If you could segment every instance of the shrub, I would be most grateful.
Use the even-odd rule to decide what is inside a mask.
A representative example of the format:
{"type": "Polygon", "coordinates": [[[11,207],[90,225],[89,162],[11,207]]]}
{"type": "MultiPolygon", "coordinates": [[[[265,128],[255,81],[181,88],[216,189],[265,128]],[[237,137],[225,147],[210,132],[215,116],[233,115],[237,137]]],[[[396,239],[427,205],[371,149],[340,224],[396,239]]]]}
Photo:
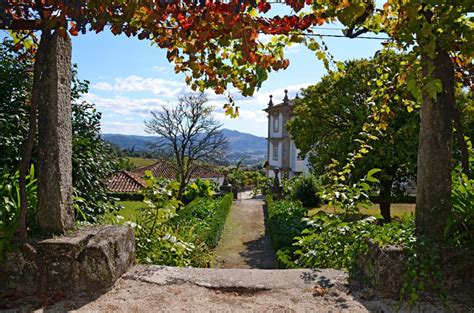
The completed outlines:
{"type": "MultiPolygon", "coordinates": [[[[19,226],[19,212],[20,208],[19,185],[19,173],[18,171],[14,174],[5,171],[0,176],[0,261],[2,261],[7,251],[11,251],[13,247],[13,238],[19,226]]],[[[27,226],[30,230],[36,229],[37,197],[37,181],[34,172],[34,166],[32,165],[26,179],[27,183],[26,188],[28,200],[28,204],[26,220],[27,226]]]]}
{"type": "Polygon", "coordinates": [[[176,213],[180,202],[176,200],[176,192],[179,187],[179,183],[156,179],[147,172],[147,188],[143,191],[146,207],[141,210],[136,223],[129,223],[136,229],[137,257],[140,263],[157,264],[173,266],[185,266],[206,267],[210,266],[212,259],[212,250],[217,244],[223,229],[226,218],[232,203],[232,195],[228,194],[220,199],[210,199],[198,198],[176,213]]]}
{"type": "Polygon", "coordinates": [[[445,237],[452,245],[457,246],[468,247],[474,250],[474,179],[469,179],[468,175],[462,174],[457,175],[453,174],[453,180],[452,195],[453,207],[448,217],[448,222],[444,233],[445,237]]]}
{"type": "Polygon", "coordinates": [[[293,241],[293,237],[299,235],[304,228],[305,225],[302,221],[306,211],[299,202],[285,200],[273,201],[271,197],[267,195],[266,200],[268,224],[267,222],[268,231],[275,251],[281,249],[290,247],[293,241]]]}
{"type": "Polygon", "coordinates": [[[320,183],[318,179],[312,175],[305,176],[299,176],[292,178],[289,182],[288,191],[292,200],[299,200],[304,207],[315,207],[321,205],[321,200],[319,195],[320,189],[320,183]]]}
{"type": "Polygon", "coordinates": [[[232,204],[233,196],[231,193],[227,193],[223,198],[214,200],[210,199],[199,198],[195,200],[182,209],[176,217],[172,221],[173,224],[181,228],[185,227],[189,228],[192,227],[196,238],[205,243],[211,249],[217,246],[221,236],[227,216],[232,204]]]}
{"type": "Polygon", "coordinates": [[[182,266],[189,266],[188,255],[193,248],[192,244],[183,241],[176,237],[176,233],[167,223],[170,219],[176,215],[176,211],[180,203],[174,196],[180,183],[154,179],[150,172],[146,172],[146,176],[147,187],[143,190],[145,207],[141,209],[136,224],[132,224],[135,228],[137,257],[141,263],[149,263],[182,266]]]}
{"type": "Polygon", "coordinates": [[[348,220],[342,215],[328,214],[324,212],[319,212],[310,219],[305,219],[307,226],[302,232],[300,236],[295,237],[294,245],[296,249],[293,256],[293,261],[295,266],[312,268],[316,267],[323,268],[334,268],[339,269],[344,268],[352,270],[355,263],[356,256],[368,249],[368,238],[372,239],[376,243],[381,245],[390,244],[402,244],[414,239],[414,221],[412,217],[406,218],[401,222],[393,222],[382,225],[377,225],[375,217],[370,216],[362,219],[352,220],[348,220]]]}
{"type": "Polygon", "coordinates": [[[203,180],[198,178],[193,182],[187,185],[183,195],[184,196],[184,200],[186,203],[190,203],[192,201],[197,198],[210,198],[215,195],[215,192],[213,182],[212,182],[208,180],[203,180]]]}
{"type": "MultiPolygon", "coordinates": [[[[448,221],[444,233],[444,237],[448,245],[459,247],[466,247],[474,250],[474,177],[465,174],[460,165],[457,165],[452,174],[452,199],[453,207],[448,217],[448,221]]],[[[474,166],[474,149],[470,140],[467,141],[469,153],[469,167],[472,175],[474,166]]]]}

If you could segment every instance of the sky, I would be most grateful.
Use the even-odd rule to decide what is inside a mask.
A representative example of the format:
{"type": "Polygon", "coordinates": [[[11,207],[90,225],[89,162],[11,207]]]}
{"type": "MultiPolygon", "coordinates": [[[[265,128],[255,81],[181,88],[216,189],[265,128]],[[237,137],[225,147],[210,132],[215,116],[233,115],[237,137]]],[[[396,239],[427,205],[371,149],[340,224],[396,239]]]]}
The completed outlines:
{"type": "MultiPolygon", "coordinates": [[[[185,74],[175,74],[173,65],[166,60],[166,51],[151,45],[150,41],[141,41],[136,38],[129,38],[124,35],[115,36],[105,31],[98,34],[90,33],[73,37],[73,62],[77,64],[80,79],[90,80],[90,90],[82,99],[92,102],[102,114],[102,132],[108,134],[149,135],[145,132],[144,121],[151,118],[150,110],[159,110],[161,105],[173,105],[179,96],[193,91],[185,83],[185,74]]],[[[269,95],[273,95],[274,103],[280,103],[284,96],[284,89],[288,90],[289,97],[293,98],[304,87],[317,83],[326,72],[323,65],[312,52],[303,45],[296,45],[286,48],[285,55],[291,60],[288,69],[270,73],[269,78],[252,97],[242,97],[236,92],[231,92],[240,108],[240,116],[235,119],[225,116],[222,107],[226,101],[224,97],[218,96],[211,91],[207,92],[210,104],[215,108],[214,115],[226,128],[265,137],[267,133],[267,117],[263,109],[267,107],[269,95]]],[[[324,40],[336,61],[370,57],[381,48],[381,41],[373,40],[324,37],[324,40]]],[[[341,34],[340,30],[332,30],[339,25],[327,25],[315,29],[321,34],[341,34]]]]}

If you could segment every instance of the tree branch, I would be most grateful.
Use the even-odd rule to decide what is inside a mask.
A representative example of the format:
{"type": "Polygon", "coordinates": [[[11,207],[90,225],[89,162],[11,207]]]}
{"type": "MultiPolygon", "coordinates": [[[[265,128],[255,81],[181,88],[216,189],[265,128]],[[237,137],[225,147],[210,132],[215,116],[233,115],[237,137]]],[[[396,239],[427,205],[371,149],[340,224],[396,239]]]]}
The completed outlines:
{"type": "Polygon", "coordinates": [[[42,21],[40,20],[13,20],[10,25],[4,22],[5,21],[0,21],[0,29],[5,30],[21,31],[24,30],[33,30],[33,31],[42,29],[42,21]]]}

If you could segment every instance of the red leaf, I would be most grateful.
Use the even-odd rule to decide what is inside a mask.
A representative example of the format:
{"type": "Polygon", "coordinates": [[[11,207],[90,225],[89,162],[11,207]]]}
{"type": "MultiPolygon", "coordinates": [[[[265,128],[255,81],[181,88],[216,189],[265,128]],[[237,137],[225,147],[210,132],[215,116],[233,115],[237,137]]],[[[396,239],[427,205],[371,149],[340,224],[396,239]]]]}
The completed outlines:
{"type": "Polygon", "coordinates": [[[316,24],[320,26],[324,24],[325,20],[324,18],[318,17],[317,17],[315,21],[316,24]]]}
{"type": "Polygon", "coordinates": [[[78,35],[78,31],[77,26],[74,22],[71,22],[71,29],[70,27],[69,31],[72,36],[76,36],[78,35]]]}
{"type": "Polygon", "coordinates": [[[271,9],[271,5],[268,3],[264,1],[260,1],[258,5],[258,9],[260,13],[261,12],[265,13],[269,11],[271,9]]]}

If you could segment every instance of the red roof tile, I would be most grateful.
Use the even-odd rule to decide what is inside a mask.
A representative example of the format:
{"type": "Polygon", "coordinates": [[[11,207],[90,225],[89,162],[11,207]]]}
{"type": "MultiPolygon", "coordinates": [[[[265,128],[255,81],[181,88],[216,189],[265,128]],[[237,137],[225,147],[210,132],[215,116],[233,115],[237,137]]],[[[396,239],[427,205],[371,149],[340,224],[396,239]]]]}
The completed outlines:
{"type": "MultiPolygon", "coordinates": [[[[171,162],[165,161],[159,161],[156,163],[148,166],[142,167],[133,172],[143,177],[145,175],[145,171],[151,171],[155,177],[162,177],[173,180],[177,178],[176,170],[174,166],[171,162]]],[[[192,169],[191,179],[204,178],[218,178],[224,176],[217,171],[213,169],[210,165],[205,166],[203,165],[194,165],[192,169]]]]}
{"type": "Polygon", "coordinates": [[[140,190],[146,186],[145,181],[137,175],[133,173],[126,171],[121,171],[106,180],[106,185],[108,190],[112,192],[136,192],[140,190]]]}
{"type": "Polygon", "coordinates": [[[170,162],[162,161],[158,161],[157,163],[139,168],[133,172],[142,177],[145,176],[145,172],[147,171],[151,171],[154,177],[167,178],[165,179],[175,180],[177,175],[176,176],[176,171],[172,164],[170,162]]]}
{"type": "MultiPolygon", "coordinates": [[[[146,171],[151,171],[154,177],[159,177],[173,180],[177,179],[176,170],[171,162],[165,161],[158,161],[157,163],[139,168],[131,172],[125,171],[121,171],[113,175],[113,176],[106,180],[107,189],[112,192],[137,192],[146,186],[146,184],[142,177],[144,177],[146,171]]],[[[218,178],[224,176],[217,171],[213,169],[212,166],[195,165],[192,170],[191,179],[195,179],[200,178],[205,179],[218,178]]]]}

